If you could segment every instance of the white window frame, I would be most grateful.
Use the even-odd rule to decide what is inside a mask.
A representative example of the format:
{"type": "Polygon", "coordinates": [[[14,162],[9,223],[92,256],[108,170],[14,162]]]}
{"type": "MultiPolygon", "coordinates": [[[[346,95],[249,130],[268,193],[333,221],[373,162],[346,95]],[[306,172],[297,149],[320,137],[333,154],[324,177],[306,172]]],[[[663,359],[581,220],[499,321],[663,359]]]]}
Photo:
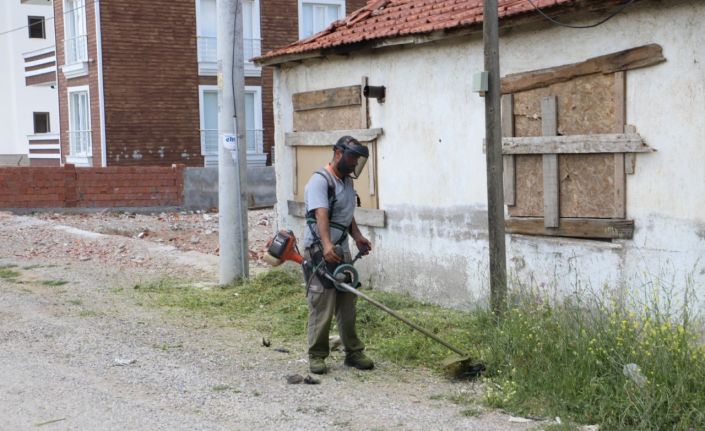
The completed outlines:
{"type": "Polygon", "coordinates": [[[205,122],[204,97],[204,93],[208,91],[218,91],[218,85],[199,85],[199,117],[200,121],[199,126],[199,137],[201,145],[201,155],[205,157],[208,156],[217,158],[218,154],[206,154],[205,141],[204,137],[202,133],[204,130],[205,122]]]}
{"type": "MultiPolygon", "coordinates": [[[[253,57],[261,56],[261,29],[260,6],[260,0],[252,0],[253,5],[252,24],[253,53],[253,57]]],[[[257,66],[253,63],[245,56],[244,60],[245,62],[245,76],[257,77],[261,76],[261,67],[257,66]]],[[[243,19],[245,18],[243,13],[243,19]]]]}
{"type": "MultiPolygon", "coordinates": [[[[255,115],[254,122],[255,130],[263,131],[262,110],[262,86],[245,86],[245,93],[254,93],[254,111],[255,115]]],[[[263,148],[257,148],[257,144],[254,152],[247,151],[248,153],[255,154],[259,154],[263,153],[263,148]]]]}
{"type": "Polygon", "coordinates": [[[299,39],[303,39],[303,4],[306,3],[322,4],[329,5],[335,5],[340,7],[340,13],[337,19],[341,19],[346,16],[346,0],[312,0],[310,1],[298,0],[298,19],[299,35],[299,39]]]}
{"type": "Polygon", "coordinates": [[[68,126],[67,134],[68,132],[69,153],[66,158],[66,163],[72,163],[78,166],[92,166],[92,133],[91,110],[91,106],[90,89],[88,85],[67,87],[68,126]],[[72,94],[84,92],[86,93],[87,106],[87,123],[89,128],[88,133],[88,150],[87,154],[72,154],[71,133],[76,131],[72,129],[72,123],[71,98],[72,94]]]}
{"type": "Polygon", "coordinates": [[[88,29],[86,9],[86,0],[77,0],[80,5],[75,8],[66,4],[71,0],[63,0],[64,39],[64,63],[62,70],[66,78],[71,78],[88,75],[88,29]],[[78,9],[83,16],[81,22],[81,28],[77,29],[70,39],[67,38],[66,29],[66,17],[69,10],[78,9]],[[69,62],[69,40],[76,40],[81,37],[84,38],[83,46],[84,50],[78,54],[76,61],[69,62]]]}
{"type": "MultiPolygon", "coordinates": [[[[199,75],[204,76],[217,76],[217,53],[215,61],[206,61],[201,59],[201,55],[199,47],[202,34],[202,14],[201,9],[202,0],[195,0],[197,36],[197,50],[199,69],[199,75]]],[[[251,0],[253,4],[252,9],[253,9],[252,20],[252,38],[254,46],[253,49],[253,57],[261,56],[261,23],[260,0],[251,0]]],[[[247,55],[244,59],[245,76],[250,77],[261,77],[261,67],[257,66],[253,63],[248,61],[247,55]]],[[[243,40],[243,51],[246,51],[245,42],[243,40]]],[[[244,20],[245,16],[242,14],[244,20]]]]}

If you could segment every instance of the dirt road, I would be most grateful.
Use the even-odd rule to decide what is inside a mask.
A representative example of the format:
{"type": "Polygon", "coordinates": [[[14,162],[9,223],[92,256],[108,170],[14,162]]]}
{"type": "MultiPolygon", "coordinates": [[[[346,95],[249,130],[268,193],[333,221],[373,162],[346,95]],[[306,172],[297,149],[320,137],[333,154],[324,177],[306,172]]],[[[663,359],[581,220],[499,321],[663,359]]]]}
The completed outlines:
{"type": "Polygon", "coordinates": [[[520,430],[538,426],[511,422],[508,415],[488,411],[474,417],[461,413],[469,407],[452,403],[451,398],[480,392],[472,383],[452,383],[424,371],[398,369],[382,362],[374,372],[362,372],[332,363],[332,372],[322,377],[319,385],[287,384],[285,375],[308,373],[304,350],[287,354],[263,348],[259,337],[230,327],[218,327],[195,319],[179,320],[165,316],[160,310],[141,306],[135,296],[126,293],[135,283],[158,279],[166,274],[213,284],[218,257],[124,236],[96,234],[35,217],[0,214],[0,277],[0,429],[5,430],[222,430],[281,429],[312,430],[333,429],[470,430],[520,430]]]}

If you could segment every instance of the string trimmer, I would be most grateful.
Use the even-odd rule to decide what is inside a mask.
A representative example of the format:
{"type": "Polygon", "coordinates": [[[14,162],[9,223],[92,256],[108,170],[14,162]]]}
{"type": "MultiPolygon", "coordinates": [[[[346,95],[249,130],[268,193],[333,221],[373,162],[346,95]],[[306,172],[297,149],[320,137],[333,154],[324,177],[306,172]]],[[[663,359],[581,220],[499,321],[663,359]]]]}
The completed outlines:
{"type": "Polygon", "coordinates": [[[295,237],[292,231],[280,230],[268,244],[268,248],[263,260],[273,266],[278,266],[287,261],[293,261],[311,270],[316,270],[318,275],[332,282],[336,289],[354,294],[409,326],[446,347],[458,355],[450,358],[443,362],[444,367],[454,375],[476,376],[484,370],[484,364],[473,362],[471,357],[465,352],[411,321],[357,289],[359,285],[359,274],[352,264],[365,254],[366,250],[361,250],[351,263],[340,265],[331,273],[326,269],[326,265],[315,265],[305,259],[298,250],[295,237]]]}

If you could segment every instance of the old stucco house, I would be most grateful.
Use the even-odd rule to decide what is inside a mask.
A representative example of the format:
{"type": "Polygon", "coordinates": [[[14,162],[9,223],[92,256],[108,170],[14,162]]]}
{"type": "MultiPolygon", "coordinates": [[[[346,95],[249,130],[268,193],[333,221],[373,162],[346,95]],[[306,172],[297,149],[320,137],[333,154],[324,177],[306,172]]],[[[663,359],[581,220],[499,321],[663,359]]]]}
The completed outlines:
{"type": "MultiPolygon", "coordinates": [[[[615,1],[535,0],[544,13],[564,24],[581,27],[615,15],[598,27],[577,29],[551,23],[527,1],[500,0],[503,141],[508,267],[514,284],[556,286],[564,292],[607,285],[624,293],[663,279],[677,287],[705,281],[705,136],[705,2],[690,0],[635,1],[623,7],[615,1]]],[[[331,156],[330,146],[341,134],[351,134],[368,143],[373,156],[357,186],[363,204],[356,217],[376,246],[374,253],[359,264],[366,279],[377,288],[405,292],[442,304],[465,308],[488,303],[488,254],[484,138],[484,100],[472,90],[473,75],[483,69],[482,2],[478,0],[375,0],[310,38],[267,53],[256,61],[274,69],[275,150],[279,225],[303,232],[303,187],[311,173],[331,156]],[[384,96],[373,90],[384,85],[384,96]]]]}

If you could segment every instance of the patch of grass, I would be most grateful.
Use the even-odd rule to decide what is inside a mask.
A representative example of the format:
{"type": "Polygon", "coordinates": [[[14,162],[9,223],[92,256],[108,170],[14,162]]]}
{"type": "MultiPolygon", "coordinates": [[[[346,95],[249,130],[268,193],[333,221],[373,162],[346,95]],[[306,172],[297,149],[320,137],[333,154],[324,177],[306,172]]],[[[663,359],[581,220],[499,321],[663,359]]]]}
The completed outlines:
{"type": "Polygon", "coordinates": [[[12,269],[18,267],[15,265],[2,265],[4,266],[0,266],[0,278],[10,281],[15,281],[15,279],[19,277],[21,274],[20,272],[12,269]]]}
{"type": "Polygon", "coordinates": [[[482,407],[478,406],[472,406],[470,407],[465,409],[460,412],[461,417],[462,416],[471,417],[475,417],[480,416],[483,412],[483,411],[482,407]]]}
{"type": "Polygon", "coordinates": [[[79,314],[80,317],[92,317],[97,316],[98,313],[92,310],[81,310],[79,314]]]}
{"type": "Polygon", "coordinates": [[[227,385],[216,385],[211,388],[211,389],[216,392],[220,392],[224,391],[232,389],[231,388],[231,386],[227,385]]]}
{"type": "Polygon", "coordinates": [[[73,305],[82,305],[82,301],[77,299],[72,299],[74,300],[69,300],[68,302],[73,305]]]}
{"type": "Polygon", "coordinates": [[[170,344],[166,343],[153,346],[158,349],[163,351],[167,351],[171,349],[181,348],[183,347],[183,343],[179,342],[178,343],[170,344]]]}
{"type": "Polygon", "coordinates": [[[577,298],[556,304],[541,301],[539,297],[520,297],[498,325],[490,314],[478,315],[477,341],[484,349],[482,356],[487,363],[488,389],[486,396],[489,405],[502,408],[522,415],[559,416],[567,423],[599,424],[602,430],[676,430],[705,429],[705,348],[702,344],[702,324],[694,320],[686,306],[678,312],[665,309],[656,295],[641,304],[624,305],[604,294],[593,299],[577,298]],[[628,372],[628,365],[638,371],[628,372]]]}
{"type": "MultiPolygon", "coordinates": [[[[561,417],[565,423],[599,424],[603,430],[672,430],[705,429],[705,348],[702,344],[702,322],[695,321],[687,309],[680,314],[664,310],[655,300],[640,307],[621,303],[603,295],[590,303],[580,297],[557,304],[545,301],[530,292],[518,293],[500,322],[488,311],[460,312],[418,302],[409,296],[366,290],[367,294],[486,364],[484,403],[526,417],[561,417]],[[624,367],[633,363],[640,370],[625,377],[624,367]]],[[[211,318],[256,331],[269,338],[302,343],[305,339],[307,308],[300,273],[278,269],[261,275],[250,281],[214,289],[192,289],[187,282],[168,280],[134,286],[144,304],[166,307],[177,313],[191,314],[207,321],[211,318]]],[[[403,367],[426,367],[440,371],[442,360],[451,355],[447,348],[420,334],[363,300],[358,300],[357,329],[373,358],[403,367]]],[[[466,394],[459,398],[445,396],[449,400],[465,407],[467,415],[476,409],[477,395],[466,394]]]]}
{"type": "Polygon", "coordinates": [[[47,286],[61,286],[69,283],[67,282],[69,281],[61,280],[44,280],[40,282],[42,283],[40,284],[47,286]]]}

